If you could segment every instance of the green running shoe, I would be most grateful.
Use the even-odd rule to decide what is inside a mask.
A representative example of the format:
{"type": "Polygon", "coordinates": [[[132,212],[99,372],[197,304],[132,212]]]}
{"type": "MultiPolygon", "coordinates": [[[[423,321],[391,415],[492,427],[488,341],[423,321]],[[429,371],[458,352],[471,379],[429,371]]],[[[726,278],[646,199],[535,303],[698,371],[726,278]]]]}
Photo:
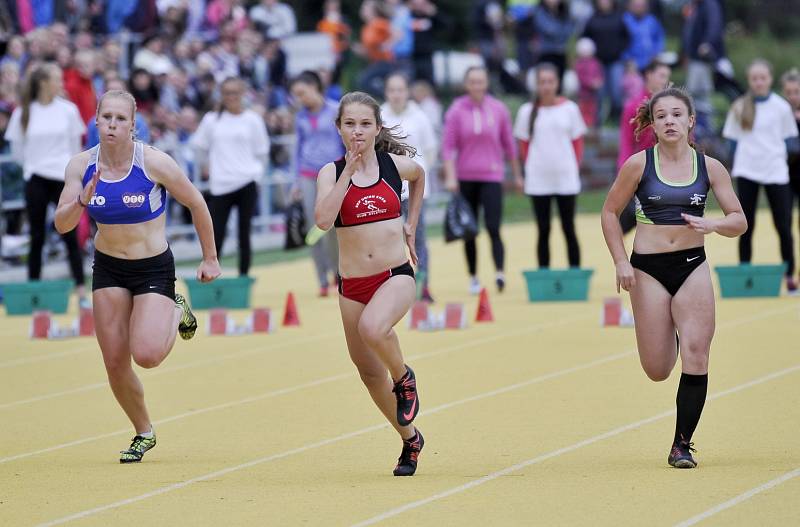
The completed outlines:
{"type": "Polygon", "coordinates": [[[121,451],[120,464],[140,462],[145,453],[152,448],[156,446],[156,438],[154,434],[152,438],[146,438],[140,435],[136,435],[132,440],[130,448],[125,451],[121,451]]]}
{"type": "Polygon", "coordinates": [[[182,339],[187,340],[191,339],[195,334],[198,326],[196,318],[192,312],[184,296],[180,294],[175,294],[175,303],[184,311],[180,321],[178,328],[179,333],[182,339]]]}

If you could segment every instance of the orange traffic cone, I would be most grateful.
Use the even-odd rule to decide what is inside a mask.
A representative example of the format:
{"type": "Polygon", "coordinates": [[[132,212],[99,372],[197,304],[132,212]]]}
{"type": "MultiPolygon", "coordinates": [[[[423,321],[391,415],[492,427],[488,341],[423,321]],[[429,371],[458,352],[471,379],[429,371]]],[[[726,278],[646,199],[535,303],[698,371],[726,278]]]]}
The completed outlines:
{"type": "Polygon", "coordinates": [[[293,294],[292,292],[288,292],[287,296],[284,313],[283,326],[299,326],[300,322],[293,294]]]}
{"type": "Polygon", "coordinates": [[[482,288],[480,292],[479,302],[476,317],[476,322],[490,322],[494,321],[488,295],[486,288],[482,288]]]}

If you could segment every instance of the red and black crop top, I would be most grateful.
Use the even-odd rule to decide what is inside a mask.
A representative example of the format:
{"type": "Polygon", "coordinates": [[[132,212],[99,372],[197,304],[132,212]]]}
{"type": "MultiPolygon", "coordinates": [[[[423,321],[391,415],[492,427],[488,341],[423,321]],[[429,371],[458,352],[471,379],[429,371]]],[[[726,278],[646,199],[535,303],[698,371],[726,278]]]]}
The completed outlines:
{"type": "MultiPolygon", "coordinates": [[[[390,154],[385,152],[376,152],[379,169],[379,179],[374,183],[365,187],[357,186],[351,181],[346,192],[338,215],[334,223],[335,227],[346,227],[393,219],[401,216],[401,203],[402,181],[396,166],[390,154]]],[[[335,162],[337,182],[344,169],[346,163],[343,158],[335,162]]]]}

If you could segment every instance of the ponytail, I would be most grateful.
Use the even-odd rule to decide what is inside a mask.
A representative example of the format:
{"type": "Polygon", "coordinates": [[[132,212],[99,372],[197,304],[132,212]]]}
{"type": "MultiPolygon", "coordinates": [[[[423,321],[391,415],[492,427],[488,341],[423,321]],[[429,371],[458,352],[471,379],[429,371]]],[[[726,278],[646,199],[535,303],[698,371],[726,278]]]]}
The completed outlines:
{"type": "Polygon", "coordinates": [[[647,99],[641,103],[637,109],[635,116],[631,119],[630,124],[634,124],[634,136],[637,142],[639,140],[640,136],[646,129],[652,125],[653,121],[651,111],[651,100],[647,99]]]}
{"type": "Polygon", "coordinates": [[[416,148],[402,141],[408,137],[407,135],[400,135],[400,125],[389,128],[384,126],[380,129],[375,141],[375,150],[378,152],[386,152],[410,157],[414,157],[418,154],[416,148]]]}
{"type": "MultiPolygon", "coordinates": [[[[538,113],[540,106],[540,100],[537,92],[536,94],[531,102],[532,106],[528,129],[529,129],[529,141],[533,141],[533,135],[536,118],[538,117],[538,113]]],[[[536,68],[536,76],[537,80],[541,72],[548,71],[554,74],[557,80],[559,77],[559,72],[557,67],[553,64],[548,62],[540,63],[536,68]]]]}
{"type": "MultiPolygon", "coordinates": [[[[748,131],[752,130],[754,124],[756,111],[755,96],[748,88],[748,91],[734,102],[733,109],[735,118],[737,119],[742,130],[748,131]]],[[[772,75],[772,67],[770,63],[763,59],[756,59],[749,64],[747,69],[748,75],[751,69],[756,66],[764,66],[772,75]]]]}
{"type": "Polygon", "coordinates": [[[28,75],[23,85],[21,97],[21,125],[23,133],[25,135],[30,119],[30,105],[38,98],[40,90],[40,84],[50,78],[53,71],[57,66],[51,63],[45,63],[36,66],[28,75]]]}

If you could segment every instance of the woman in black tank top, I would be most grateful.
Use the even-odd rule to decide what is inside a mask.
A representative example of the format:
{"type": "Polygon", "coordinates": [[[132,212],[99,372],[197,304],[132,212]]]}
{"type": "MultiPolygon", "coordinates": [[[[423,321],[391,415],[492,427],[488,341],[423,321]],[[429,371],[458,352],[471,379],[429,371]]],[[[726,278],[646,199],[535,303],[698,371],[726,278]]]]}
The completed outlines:
{"type": "Polygon", "coordinates": [[[617,287],[629,291],[634,315],[638,351],[644,372],[654,381],[666,380],[680,357],[682,373],[677,396],[677,422],[667,463],[678,468],[696,467],[691,440],[705,402],[708,378],[708,360],[715,322],[715,303],[709,267],[705,259],[704,236],[715,232],[727,237],[736,237],[746,231],[747,224],[727,171],[719,161],[696,152],[688,142],[696,118],[692,98],[681,89],[668,88],[656,94],[640,107],[636,119],[638,132],[653,125],[657,140],[656,148],[634,154],[626,160],[606,199],[601,218],[603,233],[616,267],[617,287]],[[635,195],[637,203],[637,228],[632,256],[628,261],[619,215],[635,195]],[[725,215],[720,219],[703,217],[709,187],[713,191],[725,215]]]}

